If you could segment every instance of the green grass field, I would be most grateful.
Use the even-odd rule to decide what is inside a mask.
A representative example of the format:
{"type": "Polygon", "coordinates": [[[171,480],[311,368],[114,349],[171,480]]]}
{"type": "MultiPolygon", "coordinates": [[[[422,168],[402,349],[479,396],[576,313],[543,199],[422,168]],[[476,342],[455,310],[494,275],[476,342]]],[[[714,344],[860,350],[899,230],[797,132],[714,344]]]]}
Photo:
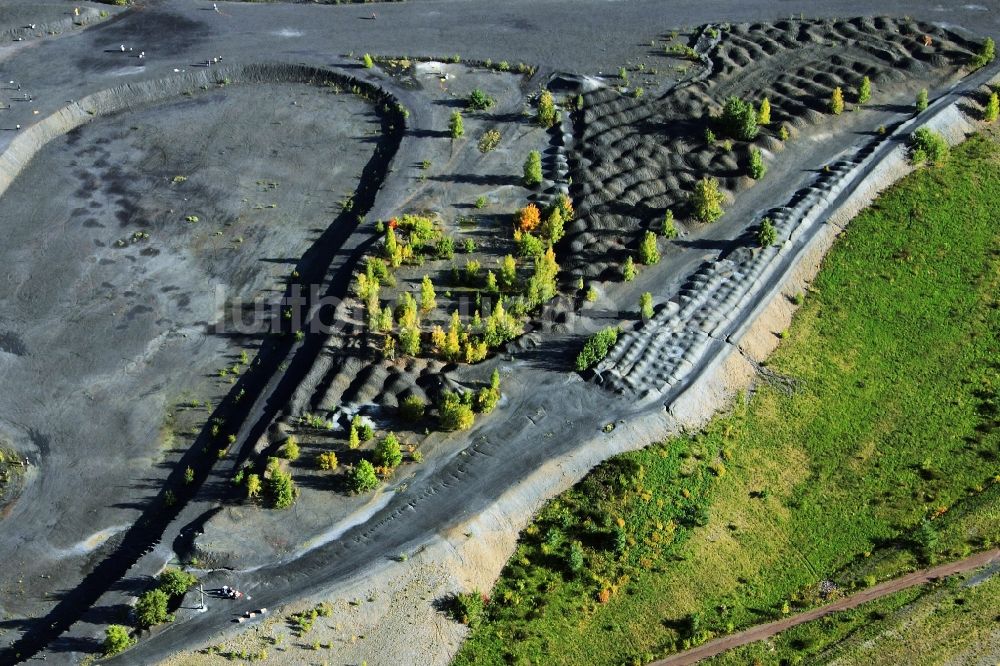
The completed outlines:
{"type": "Polygon", "coordinates": [[[676,439],[607,461],[576,486],[550,502],[527,529],[455,663],[618,664],[644,662],[720,634],[753,625],[821,602],[818,583],[830,579],[843,591],[897,575],[932,560],[954,558],[1000,540],[1000,396],[1000,144],[995,133],[974,137],[955,150],[947,166],[918,172],[891,189],[856,219],[828,256],[785,340],[767,365],[796,383],[791,395],[767,384],[694,437],[676,439]]]}
{"type": "Polygon", "coordinates": [[[745,666],[756,663],[779,664],[865,664],[869,666],[894,666],[905,663],[914,665],[943,663],[951,660],[955,663],[994,663],[1000,651],[1000,575],[981,581],[976,574],[949,578],[945,583],[903,591],[853,609],[790,629],[769,641],[755,643],[731,650],[704,663],[709,666],[745,666]]]}

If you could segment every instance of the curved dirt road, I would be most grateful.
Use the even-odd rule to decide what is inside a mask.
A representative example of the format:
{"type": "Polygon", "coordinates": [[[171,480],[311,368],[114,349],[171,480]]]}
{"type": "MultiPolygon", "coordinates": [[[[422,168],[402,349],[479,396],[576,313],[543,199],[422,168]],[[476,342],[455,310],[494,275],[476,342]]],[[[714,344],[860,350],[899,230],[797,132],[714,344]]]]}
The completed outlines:
{"type": "Polygon", "coordinates": [[[768,638],[788,629],[840,611],[851,609],[865,603],[914,586],[930,583],[955,574],[971,571],[1000,561],[1000,548],[995,548],[961,560],[914,572],[879,584],[824,606],[773,622],[756,626],[744,631],[710,641],[696,648],[653,662],[652,666],[686,666],[720,654],[730,649],[768,638]]]}

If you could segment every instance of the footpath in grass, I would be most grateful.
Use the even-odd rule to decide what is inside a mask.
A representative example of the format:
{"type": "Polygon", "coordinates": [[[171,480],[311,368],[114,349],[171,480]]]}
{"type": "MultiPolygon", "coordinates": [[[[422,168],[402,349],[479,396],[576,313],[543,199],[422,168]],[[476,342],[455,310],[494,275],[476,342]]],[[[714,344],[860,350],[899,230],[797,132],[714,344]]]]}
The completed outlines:
{"type": "Polygon", "coordinates": [[[894,186],[854,221],[829,255],[769,368],[795,381],[792,393],[764,384],[747,403],[739,401],[731,413],[715,418],[703,432],[608,460],[570,490],[549,502],[527,529],[481,613],[467,617],[474,630],[456,658],[456,664],[526,663],[607,664],[638,663],[823,602],[830,597],[943,559],[956,558],[1000,541],[1000,300],[1000,142],[992,133],[974,137],[955,150],[946,166],[922,170],[894,186]]]}

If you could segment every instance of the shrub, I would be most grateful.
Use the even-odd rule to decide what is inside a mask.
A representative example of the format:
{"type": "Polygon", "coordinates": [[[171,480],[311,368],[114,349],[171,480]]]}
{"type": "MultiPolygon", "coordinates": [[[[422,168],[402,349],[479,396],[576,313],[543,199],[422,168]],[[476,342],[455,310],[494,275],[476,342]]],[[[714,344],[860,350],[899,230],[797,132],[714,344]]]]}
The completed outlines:
{"type": "Polygon", "coordinates": [[[499,276],[499,282],[502,287],[506,289],[512,289],[517,282],[516,261],[512,255],[508,254],[504,258],[500,263],[499,276]]]}
{"type": "Polygon", "coordinates": [[[354,450],[360,447],[361,441],[359,430],[356,426],[352,424],[350,428],[349,435],[349,439],[348,444],[350,449],[354,450]]]}
{"type": "Polygon", "coordinates": [[[704,137],[706,144],[710,145],[714,145],[717,139],[717,138],[714,132],[711,128],[706,128],[704,132],[704,137]]]}
{"type": "Polygon", "coordinates": [[[708,223],[714,221],[723,215],[722,205],[724,198],[718,187],[718,180],[706,177],[696,183],[692,199],[695,218],[702,222],[708,223]]]}
{"type": "Polygon", "coordinates": [[[582,544],[580,541],[572,541],[567,557],[567,566],[570,571],[575,574],[579,574],[584,569],[584,554],[582,544]]]}
{"type": "Polygon", "coordinates": [[[449,122],[449,131],[452,139],[457,139],[464,135],[464,127],[463,118],[461,112],[456,110],[457,111],[452,112],[449,122]]]}
{"type": "Polygon", "coordinates": [[[439,418],[441,426],[444,430],[455,431],[466,430],[474,424],[474,414],[471,406],[463,402],[459,394],[447,391],[442,394],[442,398],[439,407],[439,418]]]}
{"type": "Polygon", "coordinates": [[[533,149],[529,154],[524,164],[523,171],[523,182],[526,187],[533,187],[542,183],[543,178],[542,173],[541,156],[539,151],[533,149]]]}
{"type": "Polygon", "coordinates": [[[515,240],[518,246],[518,250],[519,256],[527,258],[535,258],[541,256],[545,250],[545,243],[538,237],[528,232],[515,231],[515,240]]]}
{"type": "Polygon", "coordinates": [[[662,234],[665,239],[673,239],[678,236],[678,232],[675,223],[673,211],[667,208],[662,225],[662,234]]]}
{"type": "Polygon", "coordinates": [[[130,636],[129,629],[123,625],[113,624],[107,627],[105,632],[106,636],[103,645],[103,654],[106,656],[112,656],[120,653],[135,644],[136,640],[130,636]]]}
{"type": "Polygon", "coordinates": [[[539,125],[545,128],[550,128],[556,123],[558,116],[555,106],[552,94],[547,90],[543,90],[539,97],[538,106],[538,113],[537,118],[539,125]]]}
{"type": "Polygon", "coordinates": [[[490,348],[499,346],[523,333],[523,328],[518,318],[513,314],[507,313],[502,303],[497,304],[485,322],[484,331],[484,340],[490,348]]]}
{"type": "Polygon", "coordinates": [[[375,448],[374,457],[376,463],[383,467],[395,468],[402,462],[402,455],[399,441],[395,434],[390,432],[385,437],[375,448]]]}
{"type": "Polygon", "coordinates": [[[175,568],[166,568],[157,578],[157,585],[158,589],[162,590],[170,597],[181,597],[192,587],[198,582],[197,577],[191,574],[175,568]]]}
{"type": "Polygon", "coordinates": [[[173,616],[167,612],[169,598],[166,592],[160,589],[153,589],[144,593],[139,597],[135,607],[136,619],[140,627],[147,628],[166,622],[173,621],[173,616]]]}
{"type": "Polygon", "coordinates": [[[285,441],[281,449],[281,453],[284,458],[291,461],[297,460],[300,455],[300,448],[296,439],[295,436],[289,436],[285,441]]]}
{"type": "Polygon", "coordinates": [[[766,167],[763,161],[762,152],[757,147],[751,147],[749,154],[748,172],[752,179],[759,180],[766,174],[766,167]]]}
{"type": "Polygon", "coordinates": [[[631,282],[637,276],[637,270],[632,257],[628,256],[623,264],[622,269],[623,278],[625,282],[631,282]]]}
{"type": "Polygon", "coordinates": [[[929,102],[928,97],[928,90],[925,88],[919,91],[916,97],[915,102],[915,108],[917,112],[921,112],[925,110],[928,106],[929,102]]]}
{"type": "Polygon", "coordinates": [[[926,564],[932,564],[935,562],[939,540],[938,532],[934,525],[930,521],[925,519],[920,524],[914,534],[913,540],[918,552],[920,559],[926,564]]]}
{"type": "Polygon", "coordinates": [[[977,69],[982,67],[991,62],[995,59],[995,43],[993,39],[988,36],[984,41],[979,51],[972,59],[970,63],[972,67],[977,69]]]}
{"type": "Polygon", "coordinates": [[[455,595],[452,605],[452,613],[455,620],[472,628],[477,627],[479,623],[485,607],[485,600],[483,594],[475,590],[468,593],[460,593],[455,595]]]}
{"type": "Polygon", "coordinates": [[[643,319],[649,319],[653,317],[654,313],[652,300],[652,296],[650,292],[644,292],[640,297],[639,305],[640,309],[640,313],[643,319]]]}
{"type": "Polygon", "coordinates": [[[532,233],[539,225],[541,221],[541,212],[537,205],[530,203],[520,209],[516,217],[516,227],[519,231],[532,233]]]}
{"type": "Polygon", "coordinates": [[[993,91],[990,95],[984,110],[983,118],[985,122],[990,123],[996,121],[1000,112],[1000,100],[997,93],[993,91]]]}
{"type": "Polygon", "coordinates": [[[499,131],[495,129],[490,129],[483,134],[478,143],[478,148],[481,153],[488,153],[495,149],[499,144],[501,140],[501,135],[499,131]]]}
{"type": "Polygon", "coordinates": [[[565,228],[563,215],[560,207],[556,206],[544,221],[540,230],[542,236],[548,240],[552,244],[558,243],[565,235],[565,228]]]}
{"type": "Polygon", "coordinates": [[[400,413],[403,419],[412,422],[418,421],[424,417],[426,407],[423,399],[416,395],[409,395],[404,399],[400,405],[400,413]]]}
{"type": "Polygon", "coordinates": [[[779,133],[779,139],[782,141],[787,141],[790,135],[790,133],[786,125],[783,124],[780,128],[779,133]]]}
{"type": "Polygon", "coordinates": [[[828,107],[830,112],[835,115],[840,115],[844,109],[844,102],[842,88],[837,85],[832,92],[828,107]]]}
{"type": "Polygon", "coordinates": [[[492,107],[496,102],[486,94],[483,90],[476,88],[469,95],[467,103],[469,109],[481,111],[486,110],[492,107]]]}
{"type": "Polygon", "coordinates": [[[275,466],[270,471],[270,475],[267,481],[268,492],[270,499],[272,508],[279,509],[284,509],[289,507],[294,503],[297,492],[294,482],[290,473],[275,466]]]}
{"type": "Polygon", "coordinates": [[[911,135],[910,144],[910,156],[912,164],[921,164],[928,162],[938,165],[942,164],[947,158],[949,153],[949,146],[943,136],[925,127],[920,127],[911,135]]]}
{"type": "Polygon", "coordinates": [[[595,365],[606,357],[611,348],[617,341],[619,330],[617,327],[608,327],[593,335],[585,344],[583,348],[576,358],[575,366],[577,371],[581,372],[595,365]]]}
{"type": "Polygon", "coordinates": [[[857,97],[858,104],[865,104],[871,99],[872,89],[871,81],[868,76],[864,76],[859,86],[857,97]]]}
{"type": "Polygon", "coordinates": [[[254,499],[260,496],[262,485],[260,477],[258,474],[251,474],[247,476],[246,483],[246,487],[247,497],[250,499],[254,499]]]}
{"type": "Polygon", "coordinates": [[[454,239],[449,236],[444,236],[438,240],[435,249],[437,258],[448,260],[453,258],[455,249],[454,243],[454,239]]]}
{"type": "Polygon", "coordinates": [[[761,247],[769,247],[775,243],[777,235],[776,229],[771,220],[765,217],[761,222],[757,236],[758,242],[761,247]]]}
{"type": "Polygon", "coordinates": [[[421,347],[421,338],[419,329],[415,327],[402,327],[399,332],[399,344],[402,353],[411,356],[415,356],[419,355],[421,347]]]}
{"type": "Polygon", "coordinates": [[[646,231],[639,247],[639,260],[645,265],[655,265],[660,259],[660,255],[658,251],[656,236],[652,231],[646,231]]]}
{"type": "Polygon", "coordinates": [[[771,105],[768,98],[766,96],[761,102],[759,108],[757,119],[758,124],[764,126],[770,124],[771,120],[771,105]]]}
{"type": "Polygon", "coordinates": [[[736,139],[747,141],[755,138],[759,131],[757,113],[752,104],[732,95],[727,100],[724,106],[721,121],[726,134],[736,139]]]}
{"type": "Polygon", "coordinates": [[[352,490],[357,493],[369,492],[378,487],[378,480],[374,468],[370,462],[366,460],[361,460],[358,464],[351,469],[349,475],[349,484],[352,490]]]}
{"type": "Polygon", "coordinates": [[[488,206],[489,202],[486,196],[482,195],[475,200],[474,207],[478,210],[484,209],[488,206]]]}
{"type": "Polygon", "coordinates": [[[427,314],[434,310],[436,306],[436,294],[431,279],[426,274],[422,280],[420,298],[420,309],[422,313],[427,314]]]}
{"type": "Polygon", "coordinates": [[[363,56],[363,64],[365,68],[372,68],[374,64],[373,59],[371,55],[366,52],[363,56]]]}
{"type": "Polygon", "coordinates": [[[317,466],[320,470],[334,470],[338,466],[339,462],[335,452],[329,451],[319,453],[316,460],[317,466]]]}

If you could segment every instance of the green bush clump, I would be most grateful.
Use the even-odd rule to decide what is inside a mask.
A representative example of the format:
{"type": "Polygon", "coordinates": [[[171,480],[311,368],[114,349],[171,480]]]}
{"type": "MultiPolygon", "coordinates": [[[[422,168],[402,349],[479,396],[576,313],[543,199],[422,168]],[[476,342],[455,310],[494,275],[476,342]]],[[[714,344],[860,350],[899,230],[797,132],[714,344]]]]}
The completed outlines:
{"type": "Polygon", "coordinates": [[[478,591],[475,590],[471,592],[456,594],[453,599],[452,608],[452,614],[455,620],[472,628],[478,626],[486,605],[484,595],[478,591]]]}
{"type": "Polygon", "coordinates": [[[297,491],[290,473],[282,469],[278,458],[270,458],[267,467],[266,487],[271,507],[277,509],[288,508],[294,503],[297,491]]]}
{"type": "Polygon", "coordinates": [[[991,62],[995,59],[995,43],[993,39],[988,36],[984,41],[978,53],[971,60],[971,66],[976,69],[980,68],[991,62]]]}
{"type": "Polygon", "coordinates": [[[534,187],[541,184],[543,179],[541,160],[541,156],[539,151],[533,149],[529,154],[524,164],[523,171],[523,182],[526,187],[534,187]]]}
{"type": "Polygon", "coordinates": [[[761,223],[758,233],[758,242],[761,247],[769,247],[775,243],[777,236],[777,232],[775,226],[769,218],[764,218],[761,223]]]}
{"type": "Polygon", "coordinates": [[[452,392],[443,392],[438,409],[441,427],[445,430],[452,431],[459,431],[468,429],[473,425],[475,416],[471,405],[463,399],[462,395],[452,392]]]}
{"type": "Polygon", "coordinates": [[[926,88],[919,91],[916,97],[915,104],[915,108],[917,112],[921,112],[925,110],[928,106],[929,102],[928,97],[928,91],[926,88]]]}
{"type": "Polygon", "coordinates": [[[400,414],[405,421],[416,422],[423,418],[426,408],[424,400],[417,395],[408,395],[399,406],[400,414]]]}
{"type": "Polygon", "coordinates": [[[136,640],[131,637],[129,629],[123,625],[113,624],[107,627],[105,632],[106,636],[103,645],[103,655],[110,656],[116,655],[135,644],[136,640]]]}
{"type": "Polygon", "coordinates": [[[495,104],[495,101],[482,90],[476,87],[469,95],[467,102],[468,108],[480,111],[487,110],[495,104]]]}
{"type": "Polygon", "coordinates": [[[949,152],[949,145],[943,136],[925,127],[920,127],[911,135],[910,144],[910,158],[912,163],[917,165],[927,163],[938,165],[942,164],[947,159],[949,152]]]}
{"type": "Polygon", "coordinates": [[[378,487],[378,479],[373,466],[368,460],[361,460],[357,465],[352,468],[349,474],[349,484],[352,490],[357,493],[369,492],[378,487]]]}
{"type": "Polygon", "coordinates": [[[175,568],[166,568],[157,578],[157,588],[163,590],[169,597],[181,597],[192,587],[197,583],[198,579],[194,575],[175,568]]]}
{"type": "Polygon", "coordinates": [[[617,342],[619,331],[618,327],[608,327],[590,337],[576,359],[575,367],[577,371],[582,372],[595,365],[606,357],[612,346],[617,342]]]}
{"type": "Polygon", "coordinates": [[[135,607],[136,619],[140,627],[147,628],[160,624],[173,621],[173,616],[167,612],[169,598],[166,592],[157,588],[144,593],[139,597],[135,607]]]}
{"type": "Polygon", "coordinates": [[[706,177],[696,183],[694,192],[691,198],[691,202],[694,209],[694,217],[702,222],[708,223],[714,221],[723,215],[722,204],[725,198],[720,191],[716,179],[706,177]]]}
{"type": "Polygon", "coordinates": [[[766,167],[764,164],[761,150],[755,147],[752,147],[749,152],[749,157],[748,172],[752,179],[759,180],[766,174],[766,167]]]}
{"type": "Polygon", "coordinates": [[[660,256],[657,246],[656,234],[651,231],[646,231],[640,244],[639,253],[639,257],[642,264],[647,265],[653,265],[659,262],[660,256]]]}
{"type": "Polygon", "coordinates": [[[755,138],[759,131],[757,112],[751,103],[734,96],[730,96],[724,106],[721,121],[722,126],[727,135],[739,140],[749,141],[755,138]]]}
{"type": "Polygon", "coordinates": [[[390,432],[385,437],[376,447],[374,453],[375,461],[380,467],[396,468],[402,461],[402,454],[399,441],[395,434],[390,432]]]}
{"type": "Polygon", "coordinates": [[[461,112],[456,110],[451,115],[449,122],[449,132],[452,139],[460,138],[464,133],[464,124],[461,112]]]}

